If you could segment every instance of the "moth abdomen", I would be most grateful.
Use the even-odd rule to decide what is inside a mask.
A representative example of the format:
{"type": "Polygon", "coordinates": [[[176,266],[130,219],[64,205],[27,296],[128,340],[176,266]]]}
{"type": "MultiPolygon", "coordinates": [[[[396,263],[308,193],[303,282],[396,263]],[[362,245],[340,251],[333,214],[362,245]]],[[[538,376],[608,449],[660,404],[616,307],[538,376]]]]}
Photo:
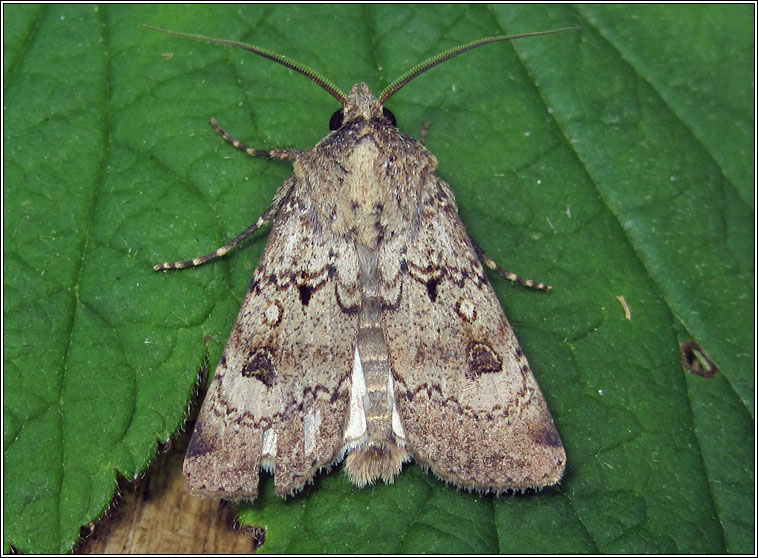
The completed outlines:
{"type": "Polygon", "coordinates": [[[346,431],[346,444],[349,448],[345,469],[349,477],[359,486],[370,484],[380,478],[389,484],[402,469],[402,464],[410,459],[401,434],[396,437],[396,430],[401,427],[396,415],[390,359],[382,325],[382,305],[379,296],[379,281],[376,251],[363,244],[357,244],[357,256],[362,293],[360,311],[358,317],[358,330],[352,376],[354,384],[361,386],[351,394],[351,408],[357,408],[362,420],[348,423],[346,431]]]}

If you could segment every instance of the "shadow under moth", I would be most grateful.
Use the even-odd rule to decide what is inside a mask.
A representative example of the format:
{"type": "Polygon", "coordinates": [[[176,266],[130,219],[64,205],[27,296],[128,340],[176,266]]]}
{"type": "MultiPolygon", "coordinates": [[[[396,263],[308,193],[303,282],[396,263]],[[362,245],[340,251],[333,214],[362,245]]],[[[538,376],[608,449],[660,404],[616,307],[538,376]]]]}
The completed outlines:
{"type": "Polygon", "coordinates": [[[384,103],[398,90],[426,70],[461,53],[492,42],[554,32],[484,39],[453,48],[425,61],[390,84],[376,99],[364,83],[354,85],[348,96],[315,71],[271,51],[240,43],[150,28],[174,35],[240,48],[268,58],[310,78],[343,104],[330,120],[331,133],[310,150],[255,150],[237,141],[212,120],[217,132],[237,149],[255,157],[293,160],[294,173],[278,190],[271,205],[255,223],[224,247],[193,260],[155,265],[155,271],[197,266],[224,254],[264,225],[272,224],[270,235],[200,412],[182,470],[196,493],[236,500],[257,496],[260,468],[273,473],[277,494],[290,495],[303,488],[320,469],[328,469],[345,458],[345,471],[355,484],[362,487],[380,479],[390,484],[411,458],[447,482],[469,490],[500,493],[557,484],[565,468],[565,452],[538,383],[486,276],[483,264],[513,281],[548,292],[550,288],[499,268],[471,239],[459,217],[451,187],[436,175],[437,159],[420,142],[400,132],[384,103]]]}

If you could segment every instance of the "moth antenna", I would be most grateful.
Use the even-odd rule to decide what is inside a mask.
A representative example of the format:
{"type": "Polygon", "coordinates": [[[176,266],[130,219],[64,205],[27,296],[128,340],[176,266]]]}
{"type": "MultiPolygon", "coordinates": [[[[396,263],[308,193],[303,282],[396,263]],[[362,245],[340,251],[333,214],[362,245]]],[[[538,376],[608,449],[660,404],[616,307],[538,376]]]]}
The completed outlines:
{"type": "Polygon", "coordinates": [[[413,79],[435,66],[458,55],[468,51],[490,43],[551,34],[579,29],[581,27],[568,27],[559,29],[506,36],[497,36],[481,39],[451,48],[438,54],[415,66],[388,85],[382,92],[379,98],[379,102],[383,104],[395,93],[413,79]]]}
{"type": "Polygon", "coordinates": [[[314,70],[299,62],[267,49],[239,42],[179,32],[172,31],[147,25],[139,24],[144,28],[180,37],[233,47],[248,51],[278,63],[308,77],[312,81],[316,83],[336,99],[344,106],[347,101],[347,96],[329,80],[314,70]]]}

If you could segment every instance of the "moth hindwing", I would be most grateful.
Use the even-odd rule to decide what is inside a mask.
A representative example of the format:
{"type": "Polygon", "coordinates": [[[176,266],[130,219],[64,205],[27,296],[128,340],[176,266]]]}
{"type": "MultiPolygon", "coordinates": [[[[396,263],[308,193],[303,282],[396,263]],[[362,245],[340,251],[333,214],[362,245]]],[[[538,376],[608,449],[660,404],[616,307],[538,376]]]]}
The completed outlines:
{"type": "Polygon", "coordinates": [[[342,103],[342,109],[332,117],[332,132],[310,150],[255,150],[237,141],[212,120],[217,131],[236,148],[252,156],[291,159],[295,172],[279,189],[270,208],[243,233],[216,252],[191,260],[154,266],[158,271],[199,265],[225,253],[264,224],[274,225],[199,415],[184,464],[184,472],[194,492],[231,499],[253,499],[257,494],[260,468],[273,472],[277,494],[289,495],[303,488],[320,469],[328,468],[346,458],[345,471],[360,487],[380,479],[390,483],[411,458],[444,480],[469,490],[500,492],[552,485],[560,480],[566,463],[564,449],[545,401],[524,354],[484,272],[482,263],[512,280],[543,290],[550,289],[499,268],[470,238],[459,217],[452,189],[434,173],[438,162],[422,143],[400,132],[382,103],[417,75],[447,59],[484,44],[518,37],[492,37],[457,47],[427,60],[389,85],[377,100],[362,82],[345,95],[328,80],[299,63],[257,47],[222,40],[168,33],[238,47],[267,57],[309,77],[342,103]]]}

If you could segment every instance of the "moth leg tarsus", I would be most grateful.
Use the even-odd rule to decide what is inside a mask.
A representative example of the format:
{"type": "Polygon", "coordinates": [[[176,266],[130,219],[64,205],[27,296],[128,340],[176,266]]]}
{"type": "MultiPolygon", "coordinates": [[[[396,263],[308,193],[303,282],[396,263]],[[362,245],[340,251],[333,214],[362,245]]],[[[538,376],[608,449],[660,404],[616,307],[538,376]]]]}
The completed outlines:
{"type": "Polygon", "coordinates": [[[176,262],[169,262],[158,264],[153,267],[154,271],[159,271],[177,269],[181,269],[200,266],[218,257],[223,256],[259,229],[264,226],[271,223],[278,207],[273,205],[251,225],[228,243],[212,252],[200,257],[176,262]]]}
{"type": "Polygon", "coordinates": [[[250,156],[258,158],[296,160],[302,153],[302,151],[293,149],[284,149],[260,150],[252,148],[241,142],[224,130],[219,124],[215,118],[211,118],[210,124],[221,137],[236,149],[250,156]]]}
{"type": "Polygon", "coordinates": [[[537,290],[549,293],[552,291],[552,287],[544,283],[524,278],[503,268],[488,256],[473,238],[470,239],[473,244],[479,257],[487,268],[497,273],[502,277],[512,282],[537,290]]]}

